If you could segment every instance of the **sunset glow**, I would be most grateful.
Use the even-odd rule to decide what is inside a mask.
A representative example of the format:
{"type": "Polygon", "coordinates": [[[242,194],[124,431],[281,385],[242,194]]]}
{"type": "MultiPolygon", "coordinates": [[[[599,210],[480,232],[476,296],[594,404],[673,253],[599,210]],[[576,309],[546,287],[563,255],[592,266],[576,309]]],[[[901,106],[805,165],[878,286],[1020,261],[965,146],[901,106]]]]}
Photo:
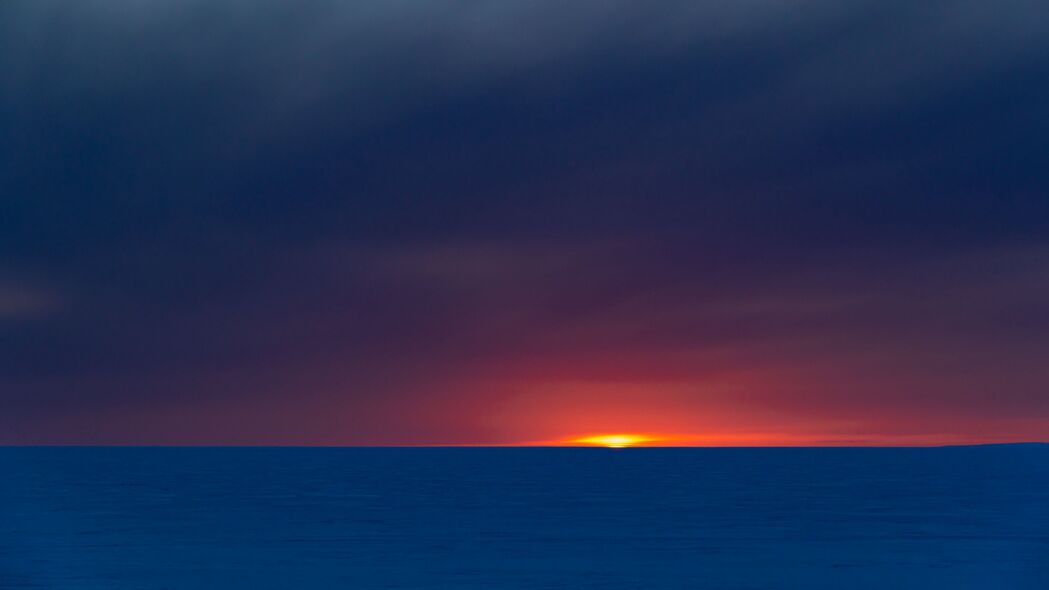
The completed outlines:
{"type": "Polygon", "coordinates": [[[584,445],[602,446],[610,448],[622,448],[656,442],[663,440],[659,438],[633,434],[601,434],[573,439],[568,442],[584,445]]]}

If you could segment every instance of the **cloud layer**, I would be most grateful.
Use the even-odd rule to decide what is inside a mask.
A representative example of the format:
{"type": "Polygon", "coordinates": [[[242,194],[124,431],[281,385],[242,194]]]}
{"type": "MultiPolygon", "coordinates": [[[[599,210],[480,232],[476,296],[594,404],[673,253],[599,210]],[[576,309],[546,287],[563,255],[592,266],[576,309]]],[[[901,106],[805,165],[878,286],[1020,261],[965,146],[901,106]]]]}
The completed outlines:
{"type": "Polygon", "coordinates": [[[1049,377],[1041,361],[1049,341],[1049,175],[1042,147],[1049,123],[1049,25],[1035,1],[938,3],[753,0],[720,3],[552,2],[138,2],[13,2],[0,5],[0,122],[0,200],[0,442],[250,442],[343,443],[508,442],[552,439],[590,429],[647,429],[820,442],[1049,439],[1049,377]]]}

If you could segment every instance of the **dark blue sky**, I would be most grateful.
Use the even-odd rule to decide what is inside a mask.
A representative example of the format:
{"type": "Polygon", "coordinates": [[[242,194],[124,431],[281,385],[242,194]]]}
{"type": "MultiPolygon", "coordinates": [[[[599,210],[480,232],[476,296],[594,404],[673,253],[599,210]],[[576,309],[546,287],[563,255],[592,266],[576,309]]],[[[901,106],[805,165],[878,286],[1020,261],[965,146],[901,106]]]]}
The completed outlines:
{"type": "Polygon", "coordinates": [[[583,1],[169,2],[9,0],[0,9],[0,442],[372,443],[525,442],[607,430],[690,433],[726,440],[887,443],[1049,439],[1049,20],[1040,1],[740,0],[726,3],[583,1]]]}

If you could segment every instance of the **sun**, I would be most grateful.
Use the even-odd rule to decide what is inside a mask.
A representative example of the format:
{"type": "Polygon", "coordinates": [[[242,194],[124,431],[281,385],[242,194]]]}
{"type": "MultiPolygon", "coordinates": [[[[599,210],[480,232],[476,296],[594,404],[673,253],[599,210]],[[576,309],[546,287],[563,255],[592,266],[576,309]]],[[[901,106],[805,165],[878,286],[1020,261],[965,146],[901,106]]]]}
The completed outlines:
{"type": "Polygon", "coordinates": [[[602,446],[610,448],[623,448],[653,442],[660,439],[647,436],[632,434],[602,434],[576,438],[569,441],[570,443],[585,445],[602,446]]]}

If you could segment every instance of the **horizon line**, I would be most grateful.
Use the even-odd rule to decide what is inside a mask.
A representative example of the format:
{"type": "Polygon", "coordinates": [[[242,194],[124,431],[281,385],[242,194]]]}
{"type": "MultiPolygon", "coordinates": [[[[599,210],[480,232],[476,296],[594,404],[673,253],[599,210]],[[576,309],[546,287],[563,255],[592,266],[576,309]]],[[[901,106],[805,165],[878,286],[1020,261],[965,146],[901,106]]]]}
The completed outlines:
{"type": "Polygon", "coordinates": [[[924,444],[876,444],[740,445],[648,445],[642,444],[612,448],[604,445],[582,444],[483,444],[461,443],[439,444],[391,444],[387,445],[373,444],[224,444],[190,443],[160,444],[96,443],[0,443],[0,448],[149,448],[268,449],[477,449],[599,449],[608,450],[641,449],[926,449],[972,447],[1037,445],[1049,445],[1049,441],[1023,441],[964,443],[924,444]]]}

